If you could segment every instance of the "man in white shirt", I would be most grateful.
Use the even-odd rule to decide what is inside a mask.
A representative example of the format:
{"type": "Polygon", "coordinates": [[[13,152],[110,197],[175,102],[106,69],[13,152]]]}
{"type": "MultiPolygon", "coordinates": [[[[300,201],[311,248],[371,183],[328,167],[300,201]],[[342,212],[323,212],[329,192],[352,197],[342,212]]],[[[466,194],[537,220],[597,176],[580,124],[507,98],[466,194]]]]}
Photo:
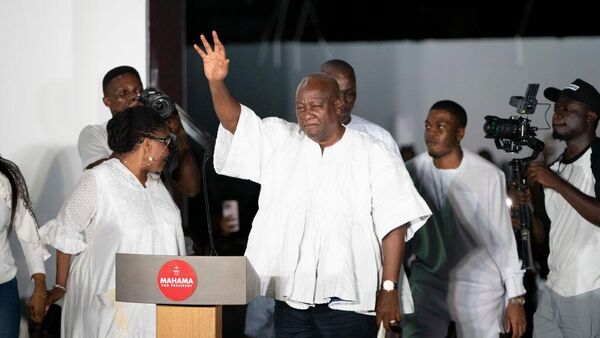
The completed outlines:
{"type": "MultiPolygon", "coordinates": [[[[144,105],[140,99],[143,88],[139,74],[132,66],[120,66],[110,70],[103,78],[103,103],[109,108],[112,116],[130,107],[144,105]]],[[[187,136],[178,113],[174,112],[166,119],[170,129],[176,136],[177,149],[175,158],[176,163],[170,173],[178,189],[184,196],[191,197],[196,196],[200,189],[200,176],[197,164],[190,147],[187,136]]],[[[112,152],[108,146],[106,126],[108,121],[100,125],[89,125],[83,128],[79,135],[78,150],[84,169],[89,169],[112,157],[112,152]]]]}
{"type": "MultiPolygon", "coordinates": [[[[350,115],[356,101],[356,77],[353,67],[345,61],[337,59],[332,59],[322,64],[320,68],[321,72],[331,76],[336,80],[340,89],[341,101],[342,103],[340,121],[348,128],[362,132],[372,136],[385,144],[387,148],[396,154],[401,155],[398,146],[393,138],[388,131],[378,125],[356,115],[350,115]]],[[[273,300],[263,298],[259,296],[249,303],[246,312],[246,324],[245,333],[250,336],[262,338],[273,337],[272,320],[273,309],[275,304],[273,300]]],[[[403,270],[401,275],[404,276],[403,270]]]]}
{"type": "Polygon", "coordinates": [[[366,133],[381,141],[392,151],[398,155],[401,155],[398,146],[394,139],[388,131],[378,125],[351,113],[354,107],[357,97],[357,89],[355,72],[352,66],[345,61],[338,59],[333,59],[321,64],[320,71],[331,76],[336,79],[340,88],[341,96],[342,100],[341,121],[346,127],[366,133]]]}
{"type": "Polygon", "coordinates": [[[277,337],[305,336],[338,337],[372,337],[379,322],[388,330],[400,321],[401,315],[397,286],[405,240],[409,240],[431,213],[416,191],[399,157],[394,155],[380,142],[368,135],[344,128],[340,122],[341,104],[337,82],[327,74],[313,73],[301,81],[296,94],[297,124],[274,118],[261,119],[231,96],[224,82],[229,64],[224,47],[213,31],[214,49],[202,35],[204,49],[194,46],[203,61],[215,109],[220,122],[214,158],[215,170],[221,174],[252,180],[261,184],[259,207],[248,242],[246,255],[261,278],[261,294],[275,299],[275,333],[277,337]],[[377,321],[369,316],[376,313],[377,321]]]}
{"type": "Polygon", "coordinates": [[[451,320],[455,321],[458,337],[497,338],[504,330],[513,332],[512,337],[521,337],[527,325],[523,306],[525,290],[522,283],[523,273],[519,260],[507,206],[504,174],[492,164],[475,154],[461,147],[460,142],[464,136],[467,120],[466,112],[460,105],[452,101],[444,100],[436,103],[431,107],[425,122],[425,140],[428,151],[407,162],[407,167],[418,190],[425,199],[433,212],[425,226],[417,233],[407,249],[415,258],[410,268],[410,282],[415,304],[415,313],[407,316],[403,331],[404,338],[424,337],[428,338],[445,337],[451,320]]]}
{"type": "MultiPolygon", "coordinates": [[[[596,135],[600,111],[600,95],[594,87],[585,81],[577,79],[561,90],[556,88],[547,88],[544,92],[544,96],[555,103],[553,119],[553,138],[566,142],[566,149],[549,168],[540,162],[532,162],[528,168],[528,179],[530,183],[539,183],[543,188],[543,199],[539,197],[540,204],[536,205],[535,214],[550,220],[549,243],[550,253],[548,259],[549,272],[546,285],[534,316],[534,337],[552,338],[557,337],[600,337],[600,265],[597,260],[600,250],[600,140],[596,135]]],[[[540,222],[532,222],[534,226],[541,226],[540,222]]],[[[533,236],[544,231],[532,231],[533,236]]]]}

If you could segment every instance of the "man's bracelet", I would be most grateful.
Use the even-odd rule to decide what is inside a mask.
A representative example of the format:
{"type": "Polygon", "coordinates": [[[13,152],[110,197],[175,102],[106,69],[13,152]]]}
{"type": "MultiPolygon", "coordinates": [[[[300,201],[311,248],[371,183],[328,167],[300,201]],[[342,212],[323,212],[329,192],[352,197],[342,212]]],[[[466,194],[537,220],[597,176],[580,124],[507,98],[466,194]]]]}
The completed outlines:
{"type": "Polygon", "coordinates": [[[517,296],[509,299],[509,303],[512,304],[524,305],[525,303],[525,297],[521,296],[517,296]]]}
{"type": "Polygon", "coordinates": [[[64,293],[67,293],[67,289],[63,286],[59,284],[56,284],[55,283],[54,288],[58,288],[62,290],[63,290],[64,293]]]}

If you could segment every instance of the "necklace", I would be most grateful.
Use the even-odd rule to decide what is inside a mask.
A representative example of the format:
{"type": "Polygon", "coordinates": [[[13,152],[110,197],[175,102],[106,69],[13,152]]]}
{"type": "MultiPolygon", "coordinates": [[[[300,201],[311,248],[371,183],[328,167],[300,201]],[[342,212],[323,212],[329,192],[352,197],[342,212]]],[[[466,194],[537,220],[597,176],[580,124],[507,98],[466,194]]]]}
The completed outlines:
{"type": "Polygon", "coordinates": [[[570,178],[573,172],[573,163],[565,163],[563,162],[564,156],[564,154],[559,157],[558,161],[558,165],[556,170],[555,173],[567,181],[569,181],[570,178]],[[565,173],[565,172],[568,167],[570,168],[570,173],[569,171],[568,177],[565,173]],[[561,165],[563,165],[562,169],[561,170],[561,165]]]}

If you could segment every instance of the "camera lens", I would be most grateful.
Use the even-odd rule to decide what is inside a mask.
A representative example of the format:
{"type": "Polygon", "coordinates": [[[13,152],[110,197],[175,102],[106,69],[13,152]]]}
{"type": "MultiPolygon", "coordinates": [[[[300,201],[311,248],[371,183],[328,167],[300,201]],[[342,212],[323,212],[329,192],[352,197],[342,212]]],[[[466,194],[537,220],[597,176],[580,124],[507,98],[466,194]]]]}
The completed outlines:
{"type": "Polygon", "coordinates": [[[485,119],[484,130],[486,138],[505,138],[509,139],[518,138],[520,135],[520,131],[521,125],[520,121],[512,119],[503,119],[498,117],[492,116],[486,116],[485,119]]]}

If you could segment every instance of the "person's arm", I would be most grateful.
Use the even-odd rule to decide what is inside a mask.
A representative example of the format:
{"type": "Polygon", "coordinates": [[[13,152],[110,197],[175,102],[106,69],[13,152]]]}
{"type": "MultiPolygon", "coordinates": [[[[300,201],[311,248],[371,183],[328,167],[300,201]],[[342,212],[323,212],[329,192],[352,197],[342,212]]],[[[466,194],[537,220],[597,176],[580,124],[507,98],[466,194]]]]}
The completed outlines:
{"type": "Polygon", "coordinates": [[[45,311],[44,305],[45,306],[48,294],[46,287],[46,275],[43,273],[36,273],[31,276],[34,283],[34,291],[29,300],[28,306],[31,319],[35,322],[40,323],[43,319],[45,311]]]}
{"type": "Polygon", "coordinates": [[[530,182],[536,182],[559,193],[580,215],[595,226],[600,227],[600,200],[584,193],[559,176],[547,167],[542,162],[531,162],[528,168],[528,178],[530,182]]]}
{"type": "Polygon", "coordinates": [[[91,223],[96,214],[99,194],[95,173],[94,171],[85,171],[70,196],[64,203],[56,218],[47,223],[39,229],[39,234],[43,242],[56,248],[56,283],[54,287],[50,292],[46,301],[46,311],[53,302],[63,297],[67,289],[67,283],[69,270],[70,266],[71,256],[79,253],[83,251],[87,248],[87,244],[82,233],[91,223]]]}
{"type": "Polygon", "coordinates": [[[179,190],[187,197],[194,197],[199,193],[201,185],[200,181],[201,177],[197,162],[191,150],[188,137],[182,124],[178,113],[174,112],[167,120],[168,128],[176,135],[177,141],[177,151],[176,155],[178,164],[173,173],[172,177],[176,183],[179,190]]]}
{"type": "MultiPolygon", "coordinates": [[[[383,266],[382,281],[391,280],[397,285],[404,253],[405,240],[407,228],[407,223],[391,231],[384,237],[382,242],[383,260],[383,266]]],[[[392,326],[397,326],[402,318],[402,315],[399,302],[399,291],[397,288],[392,291],[379,290],[377,295],[376,310],[376,318],[378,327],[382,321],[385,329],[389,331],[392,326]]]]}
{"type": "Polygon", "coordinates": [[[228,73],[229,58],[227,59],[224,46],[220,41],[216,32],[212,32],[214,44],[214,50],[202,34],[200,38],[204,47],[203,51],[199,46],[194,43],[194,48],[203,60],[204,70],[205,75],[208,81],[214,108],[217,114],[218,119],[225,129],[232,133],[235,133],[241,112],[241,107],[238,101],[231,96],[224,81],[228,73]]]}
{"type": "Polygon", "coordinates": [[[44,315],[44,310],[47,294],[45,268],[44,261],[50,257],[50,254],[42,243],[39,237],[37,223],[32,212],[26,205],[23,199],[19,197],[16,207],[16,212],[14,222],[14,228],[25,258],[29,272],[34,283],[34,291],[29,300],[28,306],[31,319],[35,322],[41,322],[44,315]]]}
{"type": "Polygon", "coordinates": [[[56,252],[56,282],[53,288],[49,293],[46,302],[46,311],[49,309],[50,305],[62,298],[63,298],[67,290],[66,288],[71,259],[71,255],[63,252],[57,249],[56,252]]]}

